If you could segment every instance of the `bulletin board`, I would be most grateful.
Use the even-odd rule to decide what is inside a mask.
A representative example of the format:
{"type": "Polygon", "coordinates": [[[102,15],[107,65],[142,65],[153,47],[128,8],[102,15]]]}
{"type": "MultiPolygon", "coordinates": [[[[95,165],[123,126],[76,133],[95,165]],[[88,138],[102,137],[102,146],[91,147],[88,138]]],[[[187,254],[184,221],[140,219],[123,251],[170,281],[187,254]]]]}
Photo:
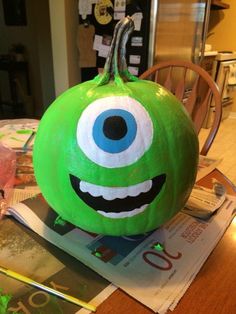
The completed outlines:
{"type": "Polygon", "coordinates": [[[115,25],[122,18],[128,15],[134,17],[135,29],[130,38],[127,44],[126,51],[126,58],[129,71],[134,75],[138,76],[147,69],[148,59],[149,29],[151,0],[78,0],[78,11],[79,15],[78,22],[77,46],[79,55],[79,62],[81,70],[81,75],[82,81],[86,81],[92,79],[97,73],[103,69],[110,46],[115,25]]]}

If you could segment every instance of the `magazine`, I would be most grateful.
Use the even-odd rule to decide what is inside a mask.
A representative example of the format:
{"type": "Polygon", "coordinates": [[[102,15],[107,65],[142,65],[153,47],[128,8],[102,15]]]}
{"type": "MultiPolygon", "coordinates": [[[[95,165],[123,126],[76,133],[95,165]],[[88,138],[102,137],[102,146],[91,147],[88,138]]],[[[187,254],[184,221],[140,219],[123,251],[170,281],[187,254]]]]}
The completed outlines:
{"type": "MultiPolygon", "coordinates": [[[[53,245],[51,245],[36,234],[29,230],[12,219],[7,218],[0,221],[0,266],[11,269],[32,278],[40,283],[64,293],[77,297],[96,306],[103,302],[116,288],[108,281],[69,255],[63,253],[53,245]]],[[[80,314],[84,313],[84,309],[71,303],[62,300],[54,296],[25,284],[0,273],[0,283],[1,293],[12,295],[8,310],[13,312],[28,314],[34,314],[45,313],[43,314],[61,313],[80,314]]]]}
{"type": "Polygon", "coordinates": [[[228,195],[215,215],[211,216],[209,220],[204,221],[180,212],[162,227],[150,233],[131,237],[116,237],[91,234],[80,229],[69,223],[62,224],[55,224],[57,215],[53,209],[49,207],[41,194],[17,204],[8,209],[8,214],[11,215],[45,239],[60,248],[80,261],[154,311],[163,314],[171,307],[176,305],[219,240],[232,220],[236,203],[236,198],[228,195]]]}

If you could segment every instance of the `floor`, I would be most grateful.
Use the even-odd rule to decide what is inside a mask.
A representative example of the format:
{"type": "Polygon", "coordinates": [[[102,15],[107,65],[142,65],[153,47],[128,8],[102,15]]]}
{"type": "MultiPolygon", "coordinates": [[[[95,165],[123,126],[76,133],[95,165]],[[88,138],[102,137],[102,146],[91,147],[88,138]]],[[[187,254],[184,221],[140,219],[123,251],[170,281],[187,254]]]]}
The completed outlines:
{"type": "MultiPolygon", "coordinates": [[[[226,119],[222,121],[219,129],[215,139],[207,155],[207,156],[222,159],[221,163],[216,167],[221,171],[236,185],[236,115],[232,114],[226,119]]],[[[200,146],[206,137],[208,133],[208,129],[202,129],[199,136],[200,146]]]]}

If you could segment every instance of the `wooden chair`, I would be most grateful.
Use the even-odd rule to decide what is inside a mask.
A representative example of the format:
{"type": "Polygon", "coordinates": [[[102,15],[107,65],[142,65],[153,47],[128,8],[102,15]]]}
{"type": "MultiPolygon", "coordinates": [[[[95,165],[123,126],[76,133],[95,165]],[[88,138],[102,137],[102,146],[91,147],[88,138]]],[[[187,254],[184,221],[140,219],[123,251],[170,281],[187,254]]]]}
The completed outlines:
{"type": "Polygon", "coordinates": [[[169,90],[182,102],[194,123],[197,133],[199,133],[203,125],[209,109],[210,100],[214,100],[215,110],[212,126],[200,152],[201,155],[206,155],[210,148],[217,133],[221,120],[222,111],[221,96],[218,87],[209,74],[201,67],[188,61],[173,60],[171,61],[167,61],[161,62],[147,70],[139,77],[142,79],[148,79],[160,84],[169,90]]]}

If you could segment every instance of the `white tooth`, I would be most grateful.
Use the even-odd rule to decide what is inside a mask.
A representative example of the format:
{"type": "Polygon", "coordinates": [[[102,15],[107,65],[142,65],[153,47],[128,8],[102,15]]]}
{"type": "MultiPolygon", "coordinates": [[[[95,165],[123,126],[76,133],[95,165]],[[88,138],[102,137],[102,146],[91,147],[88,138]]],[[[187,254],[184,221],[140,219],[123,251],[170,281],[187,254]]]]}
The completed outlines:
{"type": "Polygon", "coordinates": [[[109,213],[98,210],[100,211],[98,211],[96,212],[106,217],[114,219],[122,218],[131,217],[140,213],[144,211],[148,205],[149,204],[146,204],[142,206],[141,207],[128,212],[119,212],[121,213],[109,212],[109,213]]]}
{"type": "Polygon", "coordinates": [[[150,190],[152,186],[152,182],[151,180],[147,180],[142,183],[126,187],[107,187],[95,185],[87,182],[83,181],[80,182],[80,187],[81,191],[85,193],[87,192],[93,196],[96,197],[101,196],[105,199],[110,201],[117,198],[122,199],[127,197],[128,196],[136,196],[140,194],[140,193],[144,193],[150,190]]]}

